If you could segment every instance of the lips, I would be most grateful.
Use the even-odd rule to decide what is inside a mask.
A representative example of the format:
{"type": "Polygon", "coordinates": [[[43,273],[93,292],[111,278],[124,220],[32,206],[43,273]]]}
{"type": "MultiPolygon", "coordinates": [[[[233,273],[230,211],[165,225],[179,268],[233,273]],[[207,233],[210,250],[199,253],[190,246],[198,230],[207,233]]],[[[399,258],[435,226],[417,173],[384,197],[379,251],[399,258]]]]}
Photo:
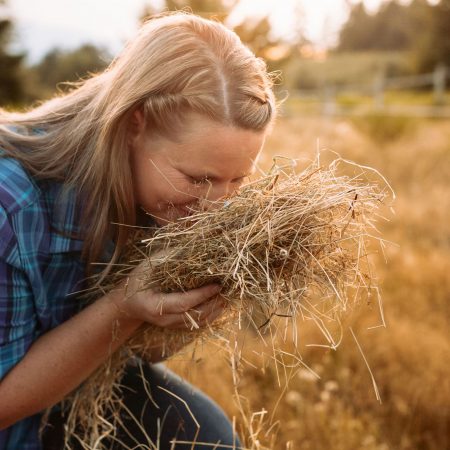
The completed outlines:
{"type": "Polygon", "coordinates": [[[193,214],[194,210],[193,206],[187,205],[179,205],[167,204],[160,208],[161,213],[160,214],[161,219],[166,220],[164,221],[170,222],[193,214]]]}
{"type": "Polygon", "coordinates": [[[178,219],[190,216],[199,211],[208,210],[223,206],[224,201],[219,201],[211,202],[204,199],[200,199],[194,202],[177,204],[165,202],[158,203],[158,211],[157,218],[160,224],[172,222],[178,219]]]}

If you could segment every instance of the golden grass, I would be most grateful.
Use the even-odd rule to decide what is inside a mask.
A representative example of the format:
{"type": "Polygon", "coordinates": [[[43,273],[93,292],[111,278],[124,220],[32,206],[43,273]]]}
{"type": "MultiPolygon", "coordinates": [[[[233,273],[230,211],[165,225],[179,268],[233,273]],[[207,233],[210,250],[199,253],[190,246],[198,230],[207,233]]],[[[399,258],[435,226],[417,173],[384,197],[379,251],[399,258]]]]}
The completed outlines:
{"type": "MultiPolygon", "coordinates": [[[[154,347],[164,341],[163,356],[200,337],[205,340],[212,339],[227,350],[231,365],[236,399],[241,398],[237,386],[242,364],[238,331],[249,327],[273,352],[267,356],[276,362],[278,385],[283,378],[292,377],[299,367],[306,367],[297,353],[296,318],[300,316],[315,323],[322,333],[323,345],[335,349],[341,338],[330,333],[328,324],[339,318],[340,312],[348,309],[355,298],[369,298],[377,289],[368,258],[373,233],[377,233],[376,225],[388,186],[380,186],[367,180],[369,169],[338,159],[323,168],[318,159],[297,175],[292,169],[292,161],[282,166],[275,165],[267,176],[250,183],[223,204],[207,211],[199,211],[188,217],[153,231],[150,237],[136,243],[119,268],[126,264],[126,272],[145,260],[150,270],[141,272],[141,289],[159,289],[166,293],[190,289],[214,282],[222,285],[221,295],[226,302],[228,314],[208,328],[201,330],[195,320],[195,312],[186,313],[191,331],[159,329],[149,325],[143,326],[107,364],[96,372],[73,397],[68,429],[75,429],[75,419],[79,419],[82,429],[80,437],[86,448],[103,448],[102,439],[108,437],[120,416],[121,403],[115,392],[130,354],[149,360],[154,356],[154,347]],[[276,336],[290,337],[292,351],[280,350],[282,343],[276,336]],[[105,411],[114,410],[113,421],[105,421],[105,411]],[[344,163],[352,169],[350,176],[341,174],[344,163]]],[[[267,413],[253,413],[248,420],[243,399],[237,403],[248,439],[247,448],[262,449],[259,436],[265,426],[267,413]]],[[[123,276],[120,269],[108,282],[114,287],[116,278],[123,276]]],[[[265,362],[261,361],[254,366],[264,368],[265,362]]]]}
{"type": "MultiPolygon", "coordinates": [[[[270,168],[274,154],[281,154],[309,163],[314,157],[316,149],[331,149],[346,158],[376,168],[388,178],[397,193],[396,218],[382,226],[383,237],[398,244],[386,246],[387,262],[381,252],[373,258],[381,282],[387,328],[379,327],[383,322],[377,297],[366,298],[356,307],[351,308],[340,323],[325,321],[330,335],[337,338],[344,331],[340,348],[333,350],[313,320],[300,317],[295,324],[298,331],[297,345],[293,344],[293,326],[275,337],[274,346],[266,345],[271,339],[261,340],[257,333],[238,337],[227,349],[219,348],[214,341],[196,348],[194,357],[185,352],[167,364],[216,399],[235,419],[246,446],[251,449],[372,450],[440,450],[449,447],[448,431],[450,395],[448,362],[450,355],[448,341],[450,281],[449,272],[450,235],[448,227],[450,206],[449,180],[450,128],[448,122],[427,122],[381,147],[362,131],[358,131],[349,121],[289,118],[280,121],[267,145],[261,167],[270,168]],[[238,348],[240,357],[232,360],[239,368],[229,371],[230,354],[238,348]],[[375,385],[381,397],[381,403],[377,400],[375,385]]],[[[327,150],[321,152],[322,164],[327,164],[327,150]]],[[[278,318],[278,329],[284,329],[285,318],[278,318]]],[[[330,152],[329,161],[336,156],[330,152]]]]}
{"type": "MultiPolygon", "coordinates": [[[[417,129],[381,147],[346,120],[335,121],[301,118],[288,118],[280,121],[267,145],[263,166],[268,167],[274,154],[283,154],[306,161],[312,159],[319,139],[319,147],[332,149],[346,158],[377,168],[390,180],[397,194],[396,217],[382,227],[383,237],[396,242],[398,246],[387,246],[387,264],[381,254],[376,260],[376,270],[380,277],[387,328],[368,329],[379,324],[379,313],[376,303],[362,304],[349,315],[344,323],[346,331],[338,351],[305,346],[309,342],[319,342],[321,336],[311,323],[299,321],[298,325],[301,335],[299,352],[305,361],[321,378],[315,378],[306,368],[297,370],[284,393],[284,380],[278,385],[276,370],[268,355],[261,370],[261,354],[269,351],[255,341],[242,356],[255,362],[256,368],[247,365],[240,382],[239,392],[248,399],[250,411],[260,411],[264,408],[278,425],[278,431],[273,444],[263,431],[259,437],[262,444],[274,449],[327,450],[441,450],[450,446],[449,432],[450,374],[448,363],[450,356],[448,341],[450,284],[450,189],[448,185],[450,161],[450,123],[446,121],[418,123],[417,129]],[[376,399],[369,373],[349,331],[349,325],[354,330],[372,370],[381,396],[381,405],[376,399]]],[[[236,404],[230,396],[233,392],[232,382],[226,371],[226,360],[213,348],[207,347],[197,363],[172,361],[170,365],[216,399],[232,417],[238,415],[236,404]]],[[[285,351],[292,350],[288,343],[285,351]]]]}

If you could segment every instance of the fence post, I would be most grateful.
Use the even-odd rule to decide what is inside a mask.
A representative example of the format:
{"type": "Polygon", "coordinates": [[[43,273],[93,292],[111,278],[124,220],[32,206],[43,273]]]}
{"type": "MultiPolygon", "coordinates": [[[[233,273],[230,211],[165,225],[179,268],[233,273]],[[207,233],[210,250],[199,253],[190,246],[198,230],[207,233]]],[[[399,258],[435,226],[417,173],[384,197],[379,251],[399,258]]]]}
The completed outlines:
{"type": "Polygon", "coordinates": [[[323,115],[327,117],[331,117],[335,116],[337,111],[336,96],[336,90],[335,86],[331,85],[327,85],[324,89],[323,115]]]}
{"type": "Polygon", "coordinates": [[[373,87],[373,91],[374,105],[376,109],[382,109],[384,105],[384,98],[385,80],[385,76],[383,71],[379,72],[374,81],[373,87]]]}
{"type": "Polygon", "coordinates": [[[443,105],[445,102],[446,77],[447,68],[443,64],[439,64],[435,69],[433,73],[433,87],[434,101],[435,105],[443,105]]]}

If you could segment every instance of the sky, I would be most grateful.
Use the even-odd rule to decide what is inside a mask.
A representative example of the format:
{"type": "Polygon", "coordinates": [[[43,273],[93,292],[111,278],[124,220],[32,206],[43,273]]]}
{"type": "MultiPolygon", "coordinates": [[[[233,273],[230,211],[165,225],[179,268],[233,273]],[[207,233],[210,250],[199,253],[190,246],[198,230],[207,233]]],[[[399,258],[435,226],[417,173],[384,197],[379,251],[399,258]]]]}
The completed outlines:
{"type": "MultiPolygon", "coordinates": [[[[113,55],[120,51],[127,39],[131,38],[137,29],[138,19],[145,5],[149,3],[159,4],[156,0],[6,0],[15,25],[13,50],[26,52],[29,63],[37,62],[46,52],[55,47],[70,49],[88,42],[105,48],[113,55]]],[[[334,43],[339,28],[347,16],[349,2],[355,2],[358,0],[242,0],[231,20],[238,23],[243,17],[269,14],[276,34],[287,38],[297,29],[303,29],[307,37],[319,47],[326,47],[334,43]]],[[[383,0],[363,0],[369,10],[375,10],[383,0]]]]}

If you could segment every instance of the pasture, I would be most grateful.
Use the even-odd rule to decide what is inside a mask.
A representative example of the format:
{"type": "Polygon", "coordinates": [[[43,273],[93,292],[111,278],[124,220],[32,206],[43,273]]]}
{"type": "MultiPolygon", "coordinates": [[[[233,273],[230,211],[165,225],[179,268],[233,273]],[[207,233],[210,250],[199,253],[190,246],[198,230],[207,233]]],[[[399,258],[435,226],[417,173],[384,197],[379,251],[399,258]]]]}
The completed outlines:
{"type": "MultiPolygon", "coordinates": [[[[252,449],[347,450],[405,450],[412,449],[441,450],[449,447],[450,389],[448,362],[450,358],[448,342],[450,283],[450,211],[450,122],[404,118],[330,119],[311,117],[292,116],[280,118],[266,146],[260,167],[267,170],[275,154],[297,159],[300,167],[309,163],[319,148],[323,164],[338,155],[378,170],[388,179],[396,193],[395,214],[387,214],[389,221],[379,220],[381,237],[387,241],[383,254],[380,248],[371,255],[381,290],[386,327],[379,326],[382,322],[377,298],[358,300],[341,319],[342,341],[337,350],[321,347],[326,343],[315,325],[298,317],[299,340],[297,348],[293,349],[292,339],[279,340],[278,364],[274,363],[270,346],[259,338],[245,337],[241,356],[242,368],[235,392],[229,358],[212,343],[190,354],[182,354],[168,364],[217,400],[236,421],[237,428],[242,430],[247,447],[252,449]],[[287,353],[297,354],[295,362],[287,353]],[[382,401],[376,399],[376,388],[382,401]]],[[[340,327],[331,322],[330,331],[339,335],[340,327]]]]}

